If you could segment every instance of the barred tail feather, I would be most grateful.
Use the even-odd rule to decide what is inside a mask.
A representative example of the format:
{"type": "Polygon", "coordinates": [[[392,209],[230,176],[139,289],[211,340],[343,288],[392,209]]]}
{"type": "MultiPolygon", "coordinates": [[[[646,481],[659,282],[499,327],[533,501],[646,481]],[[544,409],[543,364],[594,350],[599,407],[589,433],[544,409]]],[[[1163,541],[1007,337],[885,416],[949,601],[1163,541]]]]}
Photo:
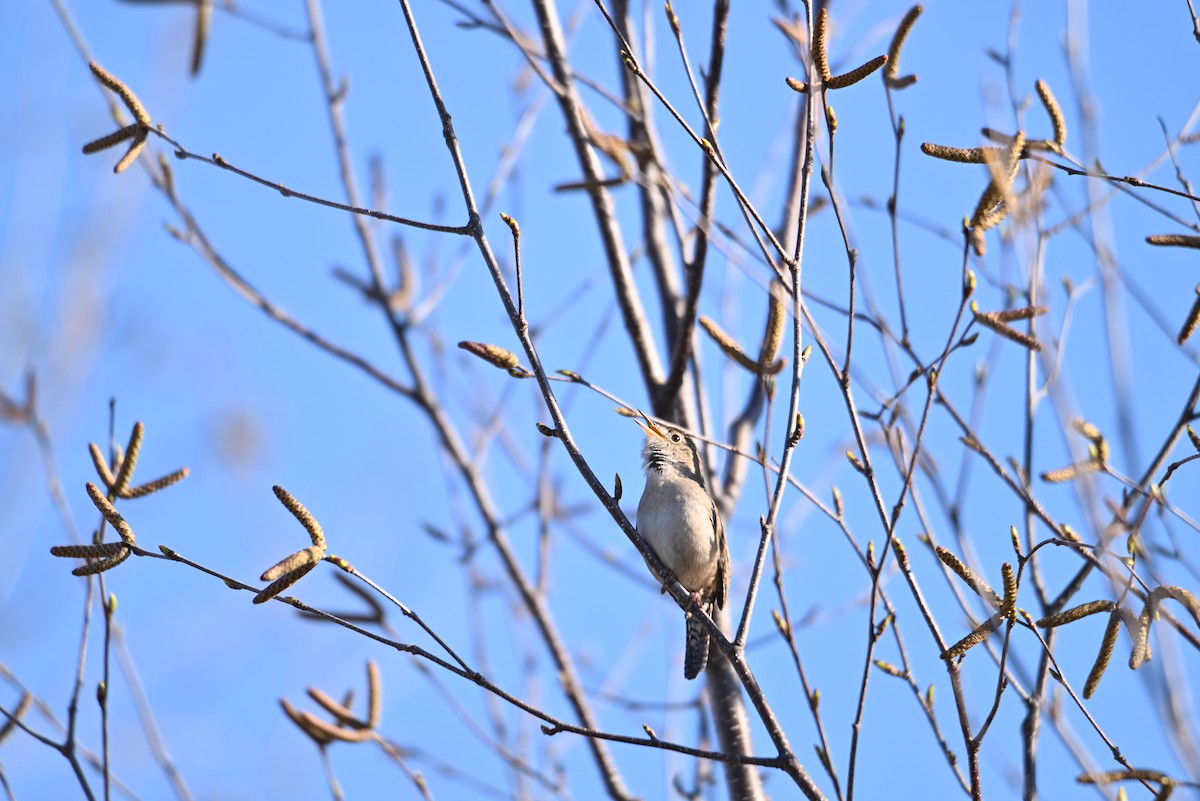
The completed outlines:
{"type": "Polygon", "coordinates": [[[699,616],[693,615],[686,620],[686,637],[684,670],[685,678],[689,680],[695,679],[706,667],[709,655],[709,633],[699,616]]]}

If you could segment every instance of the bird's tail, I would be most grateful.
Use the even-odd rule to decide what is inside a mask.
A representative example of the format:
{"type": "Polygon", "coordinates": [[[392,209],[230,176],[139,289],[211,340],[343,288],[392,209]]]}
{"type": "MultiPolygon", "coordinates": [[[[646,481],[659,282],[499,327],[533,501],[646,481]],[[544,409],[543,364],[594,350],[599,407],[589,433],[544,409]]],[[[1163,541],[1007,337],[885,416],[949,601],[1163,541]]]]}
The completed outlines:
{"type": "Polygon", "coordinates": [[[693,614],[686,620],[686,639],[684,668],[685,678],[689,680],[695,679],[706,667],[709,655],[709,633],[699,615],[693,614]]]}

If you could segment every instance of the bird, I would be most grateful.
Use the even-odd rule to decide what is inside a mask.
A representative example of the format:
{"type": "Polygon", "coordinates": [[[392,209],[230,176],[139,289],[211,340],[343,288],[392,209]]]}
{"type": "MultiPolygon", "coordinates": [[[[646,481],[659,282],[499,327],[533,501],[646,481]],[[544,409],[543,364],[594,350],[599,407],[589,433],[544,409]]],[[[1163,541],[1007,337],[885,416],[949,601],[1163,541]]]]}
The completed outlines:
{"type": "MultiPolygon", "coordinates": [[[[641,537],[692,596],[696,606],[712,616],[715,608],[723,608],[727,599],[730,574],[730,559],[723,522],[715,502],[707,489],[696,444],[684,431],[656,423],[639,411],[644,421],[633,418],[646,434],[643,456],[646,481],[637,512],[637,529],[641,537]]],[[[689,612],[687,617],[684,673],[687,680],[695,679],[706,667],[709,653],[709,632],[699,617],[689,612]]]]}

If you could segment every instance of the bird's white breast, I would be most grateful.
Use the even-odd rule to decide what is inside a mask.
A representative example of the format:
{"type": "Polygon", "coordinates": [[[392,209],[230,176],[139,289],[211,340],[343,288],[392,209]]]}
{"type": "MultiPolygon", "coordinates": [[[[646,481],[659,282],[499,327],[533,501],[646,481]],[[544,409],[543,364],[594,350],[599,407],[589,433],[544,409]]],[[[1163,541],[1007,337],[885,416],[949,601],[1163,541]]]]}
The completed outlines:
{"type": "Polygon", "coordinates": [[[710,586],[714,580],[718,561],[717,547],[712,512],[712,502],[701,486],[693,481],[665,482],[658,473],[647,476],[647,486],[639,505],[637,523],[639,532],[659,557],[675,574],[684,587],[691,591],[697,591],[710,586]]]}

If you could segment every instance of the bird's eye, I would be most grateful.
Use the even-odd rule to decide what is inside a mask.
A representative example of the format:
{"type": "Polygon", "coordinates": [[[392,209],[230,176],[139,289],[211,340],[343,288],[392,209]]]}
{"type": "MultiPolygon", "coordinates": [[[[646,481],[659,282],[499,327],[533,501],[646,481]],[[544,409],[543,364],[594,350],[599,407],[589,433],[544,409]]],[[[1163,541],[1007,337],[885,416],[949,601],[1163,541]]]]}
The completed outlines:
{"type": "Polygon", "coordinates": [[[681,441],[681,435],[677,433],[675,433],[671,435],[671,439],[672,441],[677,443],[681,441]]]}

